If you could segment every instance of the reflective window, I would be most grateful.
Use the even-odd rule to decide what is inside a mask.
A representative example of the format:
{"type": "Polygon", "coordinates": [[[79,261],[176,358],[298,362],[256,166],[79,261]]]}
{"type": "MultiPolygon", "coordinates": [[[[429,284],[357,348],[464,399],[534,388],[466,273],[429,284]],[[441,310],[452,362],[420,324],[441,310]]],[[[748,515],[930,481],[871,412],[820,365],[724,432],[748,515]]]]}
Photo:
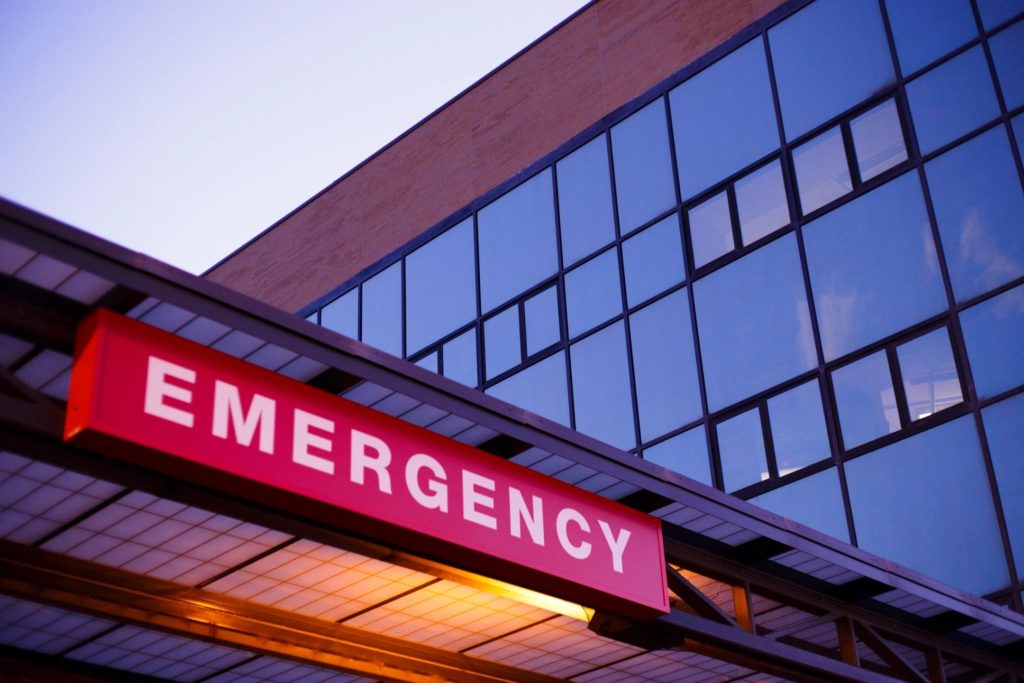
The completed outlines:
{"type": "Polygon", "coordinates": [[[1013,118],[1012,123],[1014,137],[1020,154],[1024,155],[1024,114],[1020,114],[1013,118]]]}
{"type": "Polygon", "coordinates": [[[476,334],[476,328],[472,328],[443,345],[443,370],[444,376],[468,386],[475,388],[478,384],[478,356],[476,334]]]}
{"type": "Polygon", "coordinates": [[[563,261],[568,266],[612,241],[615,237],[608,155],[606,137],[601,135],[559,161],[556,165],[563,261]]]}
{"type": "Polygon", "coordinates": [[[795,149],[793,153],[793,161],[803,214],[808,214],[842,196],[852,190],[852,180],[850,176],[841,129],[836,127],[795,149]]]}
{"type": "Polygon", "coordinates": [[[980,399],[991,396],[1024,383],[1024,321],[1024,286],[1019,286],[974,306],[960,314],[961,325],[976,390],[980,399]]]}
{"type": "Polygon", "coordinates": [[[768,478],[769,476],[759,409],[755,408],[716,424],[716,431],[723,478],[724,490],[730,492],[740,489],[768,478]]]}
{"type": "Polygon", "coordinates": [[[484,312],[488,311],[554,273],[558,268],[551,172],[548,168],[485,207],[478,212],[481,299],[484,312]]]}
{"type": "Polygon", "coordinates": [[[947,330],[943,327],[897,347],[897,353],[904,390],[908,405],[910,419],[914,421],[928,416],[943,409],[962,402],[961,388],[947,330]]]}
{"type": "Polygon", "coordinates": [[[832,468],[747,500],[751,503],[845,542],[849,542],[849,535],[844,505],[837,471],[832,468]]]}
{"type": "Polygon", "coordinates": [[[902,176],[806,225],[804,231],[804,242],[825,359],[832,360],[906,327],[946,308],[947,303],[918,177],[911,173],[902,176]]]}
{"type": "Polygon", "coordinates": [[[397,262],[365,282],[362,286],[363,305],[362,310],[362,340],[368,344],[396,356],[401,356],[403,351],[402,330],[402,299],[401,262],[397,262]]]}
{"type": "Polygon", "coordinates": [[[406,329],[408,349],[412,354],[468,322],[476,316],[476,297],[474,243],[472,217],[448,230],[411,254],[406,259],[406,329]]]}
{"type": "Polygon", "coordinates": [[[691,244],[695,267],[699,267],[721,256],[735,248],[732,225],[727,193],[723,191],[688,211],[691,244]]]}
{"type": "Polygon", "coordinates": [[[659,98],[614,127],[611,132],[620,229],[622,233],[626,233],[675,205],[676,201],[668,138],[666,114],[663,100],[659,98]]]}
{"type": "Polygon", "coordinates": [[[999,115],[999,109],[987,64],[981,46],[976,46],[910,82],[906,89],[910,110],[913,117],[921,153],[926,154],[963,135],[999,115]]]}
{"type": "Polygon", "coordinates": [[[709,409],[716,411],[818,365],[795,236],[790,233],[695,282],[693,286],[700,344],[709,409]]]}
{"type": "Polygon", "coordinates": [[[687,291],[680,290],[630,315],[630,328],[635,381],[642,441],[646,442],[696,419],[702,414],[687,291]]]}
{"type": "Polygon", "coordinates": [[[894,82],[892,62],[878,4],[873,2],[850,2],[846,0],[818,0],[768,31],[785,131],[788,139],[793,139],[864,100],[894,82]]]}
{"type": "Polygon", "coordinates": [[[486,393],[509,403],[564,425],[569,425],[569,413],[564,352],[559,352],[526,368],[518,373],[487,389],[486,393]]]}
{"type": "Polygon", "coordinates": [[[981,410],[993,467],[1002,504],[1012,550],[1018,567],[1024,565],[1024,395],[1018,395],[981,410]]]}
{"type": "Polygon", "coordinates": [[[520,322],[518,306],[513,306],[484,321],[485,366],[487,377],[492,378],[521,363],[522,359],[520,340],[520,322]]]}
{"type": "Polygon", "coordinates": [[[851,121],[850,126],[861,180],[866,181],[899,164],[908,158],[896,104],[892,99],[880,104],[851,121]]]}
{"type": "Polygon", "coordinates": [[[575,337],[622,312],[621,288],[617,250],[612,248],[566,274],[565,279],[565,294],[569,336],[575,337]]]}
{"type": "Polygon", "coordinates": [[[622,322],[618,322],[571,346],[570,351],[574,403],[575,429],[619,448],[628,449],[636,446],[630,384],[628,371],[624,327],[622,322]]]}
{"type": "Polygon", "coordinates": [[[559,341],[560,335],[557,291],[557,287],[551,287],[527,300],[524,305],[526,329],[526,348],[527,355],[531,355],[559,341]]]}
{"type": "Polygon", "coordinates": [[[1019,0],[977,0],[978,9],[982,19],[983,24],[986,30],[990,30],[1022,12],[1022,8],[1019,0]]]}
{"type": "Polygon", "coordinates": [[[828,458],[831,454],[825,422],[820,391],[817,380],[812,380],[771,398],[767,402],[773,444],[779,475],[784,476],[812,463],[828,458]]]}
{"type": "Polygon", "coordinates": [[[833,371],[831,375],[844,447],[849,449],[898,430],[901,426],[898,414],[888,360],[885,352],[881,351],[833,371]]]}
{"type": "Polygon", "coordinates": [[[712,485],[712,481],[708,456],[705,428],[700,425],[644,450],[643,455],[644,459],[653,462],[705,484],[712,485]]]}
{"type": "Polygon", "coordinates": [[[928,162],[925,168],[938,226],[955,295],[958,300],[970,299],[1024,274],[1024,198],[1004,127],[999,126],[928,162]]]}
{"type": "Polygon", "coordinates": [[[415,365],[431,371],[431,372],[438,373],[438,353],[435,351],[415,361],[415,365]]]}
{"type": "Polygon", "coordinates": [[[845,471],[859,546],[956,587],[981,596],[1004,587],[1008,581],[1006,564],[985,469],[973,420],[968,415],[848,462],[845,471]]]}
{"type": "Polygon", "coordinates": [[[678,215],[673,215],[648,228],[623,242],[622,250],[625,273],[627,302],[629,307],[633,307],[683,280],[684,276],[683,252],[678,215]]]}
{"type": "Polygon", "coordinates": [[[977,30],[970,0],[886,0],[886,6],[902,72],[906,76],[915,72],[977,36],[977,30]]]}
{"type": "Polygon", "coordinates": [[[356,287],[323,307],[321,311],[321,325],[334,331],[354,339],[358,339],[359,305],[359,288],[356,287]]]}
{"type": "Polygon", "coordinates": [[[681,190],[684,198],[695,195],[727,176],[779,147],[779,137],[762,39],[757,38],[729,54],[670,92],[674,137],[681,190]]]}
{"type": "Polygon", "coordinates": [[[989,40],[989,44],[999,81],[1006,104],[1008,110],[1012,110],[1024,103],[1024,22],[1020,22],[1001,31],[989,40]]]}
{"type": "Polygon", "coordinates": [[[780,162],[776,160],[736,181],[735,190],[738,214],[743,242],[749,244],[790,223],[790,218],[780,162]]]}

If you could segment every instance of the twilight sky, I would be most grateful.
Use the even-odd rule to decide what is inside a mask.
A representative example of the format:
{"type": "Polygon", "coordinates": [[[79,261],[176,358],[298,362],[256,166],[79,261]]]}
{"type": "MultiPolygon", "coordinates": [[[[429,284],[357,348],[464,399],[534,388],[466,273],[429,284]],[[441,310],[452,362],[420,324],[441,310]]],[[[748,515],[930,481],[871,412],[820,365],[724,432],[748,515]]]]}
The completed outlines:
{"type": "Polygon", "coordinates": [[[575,11],[582,0],[0,0],[0,195],[190,271],[201,272],[337,178],[575,11]]]}

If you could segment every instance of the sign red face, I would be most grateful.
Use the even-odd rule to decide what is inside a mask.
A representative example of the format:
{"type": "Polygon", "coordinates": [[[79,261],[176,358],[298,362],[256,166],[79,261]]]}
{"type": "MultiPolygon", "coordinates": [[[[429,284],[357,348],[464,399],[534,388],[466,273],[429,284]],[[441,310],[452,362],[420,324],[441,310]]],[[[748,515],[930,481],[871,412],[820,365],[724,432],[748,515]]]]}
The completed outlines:
{"type": "Polygon", "coordinates": [[[660,520],[408,423],[111,312],[99,310],[79,327],[64,437],[137,464],[323,522],[334,527],[527,588],[639,618],[651,618],[668,610],[660,520]]]}

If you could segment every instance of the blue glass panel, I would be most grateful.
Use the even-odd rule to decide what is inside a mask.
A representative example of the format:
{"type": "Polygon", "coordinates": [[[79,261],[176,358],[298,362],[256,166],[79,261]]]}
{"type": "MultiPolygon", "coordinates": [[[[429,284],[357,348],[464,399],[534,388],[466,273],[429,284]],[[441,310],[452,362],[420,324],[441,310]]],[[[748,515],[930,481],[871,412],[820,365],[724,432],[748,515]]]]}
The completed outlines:
{"type": "Polygon", "coordinates": [[[1013,134],[1016,141],[1019,154],[1024,155],[1024,114],[1020,114],[1012,119],[1013,134]]]}
{"type": "Polygon", "coordinates": [[[793,139],[869,97],[894,82],[893,66],[878,4],[874,2],[850,2],[846,0],[819,0],[769,30],[769,39],[787,139],[793,139]]]}
{"type": "Polygon", "coordinates": [[[563,262],[568,266],[612,241],[615,237],[609,165],[606,137],[601,135],[565,157],[556,164],[563,262]]]}
{"type": "Polygon", "coordinates": [[[1024,22],[1019,22],[1001,31],[989,40],[989,44],[1007,109],[1012,110],[1024,103],[1024,22]]]}
{"type": "Polygon", "coordinates": [[[560,332],[557,293],[557,287],[551,287],[527,300],[524,305],[525,309],[527,355],[532,355],[537,352],[544,349],[560,340],[560,332]]]}
{"type": "Polygon", "coordinates": [[[849,542],[849,534],[838,474],[835,469],[828,469],[753,498],[748,499],[748,502],[812,528],[845,542],[849,542]]]}
{"type": "Polygon", "coordinates": [[[1012,549],[1018,567],[1024,566],[1024,395],[1018,395],[981,410],[989,447],[1012,549]]]}
{"type": "Polygon", "coordinates": [[[961,388],[947,329],[941,328],[897,347],[897,352],[904,391],[907,399],[910,419],[916,421],[951,406],[962,402],[961,388]]]}
{"type": "Polygon", "coordinates": [[[474,243],[472,217],[460,223],[406,257],[406,323],[407,345],[410,353],[414,353],[476,317],[476,297],[474,243]]]}
{"type": "Polygon", "coordinates": [[[844,466],[859,545],[865,549],[956,587],[980,595],[1000,589],[1008,583],[1006,563],[995,515],[994,506],[973,420],[967,415],[849,462],[844,466]]]}
{"type": "Polygon", "coordinates": [[[476,331],[475,327],[454,338],[443,346],[443,370],[444,376],[468,386],[475,388],[478,384],[478,357],[476,331]]]}
{"type": "Polygon", "coordinates": [[[692,421],[702,414],[688,300],[686,290],[680,290],[634,313],[630,318],[632,353],[640,424],[641,440],[645,442],[692,421]]]}
{"type": "Polygon", "coordinates": [[[840,129],[836,127],[797,148],[793,153],[793,159],[802,212],[806,215],[851,191],[852,184],[843,141],[840,129]]]}
{"type": "Polygon", "coordinates": [[[880,104],[851,121],[851,131],[861,180],[866,181],[899,164],[908,158],[898,113],[894,100],[890,100],[880,104]]]}
{"type": "Polygon", "coordinates": [[[975,386],[979,399],[991,396],[1024,383],[1024,286],[1019,286],[962,312],[960,318],[975,386]]]}
{"type": "Polygon", "coordinates": [[[730,251],[735,247],[732,229],[731,216],[727,195],[724,191],[688,211],[691,245],[695,267],[699,267],[708,263],[730,251]]]}
{"type": "Polygon", "coordinates": [[[318,320],[319,314],[319,310],[315,310],[306,316],[305,316],[304,320],[311,322],[315,324],[319,324],[318,320]]]}
{"type": "Polygon", "coordinates": [[[681,191],[684,198],[698,194],[718,181],[779,147],[779,137],[763,43],[760,37],[735,50],[669,93],[681,191]]]}
{"type": "Polygon", "coordinates": [[[795,236],[790,233],[695,282],[694,291],[698,329],[709,408],[713,412],[818,365],[795,236]]]}
{"type": "Polygon", "coordinates": [[[712,485],[711,474],[704,426],[700,425],[644,450],[643,455],[644,459],[663,466],[707,485],[712,485]]]}
{"type": "Polygon", "coordinates": [[[684,260],[678,216],[673,215],[653,225],[623,242],[622,250],[625,272],[627,301],[629,307],[634,307],[651,297],[684,280],[684,260]]]}
{"type": "Polygon", "coordinates": [[[768,478],[767,462],[759,410],[754,408],[736,416],[723,421],[716,425],[718,445],[725,491],[732,492],[768,478]]]}
{"type": "Polygon", "coordinates": [[[526,368],[517,374],[486,390],[488,394],[564,425],[569,425],[569,413],[564,352],[560,352],[526,368]]]}
{"type": "Polygon", "coordinates": [[[780,163],[776,160],[737,181],[735,187],[738,214],[743,242],[748,245],[760,238],[790,223],[790,217],[780,163]]]}
{"type": "Polygon", "coordinates": [[[845,448],[850,449],[874,439],[899,430],[900,424],[889,366],[885,352],[881,351],[832,372],[832,379],[843,441],[845,448]]]}
{"type": "Polygon", "coordinates": [[[930,227],[918,178],[912,173],[902,176],[806,225],[804,229],[804,240],[825,360],[833,360],[945,309],[947,304],[930,227]]]}
{"type": "Polygon", "coordinates": [[[555,272],[558,268],[551,173],[549,168],[520,185],[478,212],[481,299],[484,313],[489,311],[555,272]]]}
{"type": "Polygon", "coordinates": [[[438,373],[438,355],[437,350],[425,356],[414,362],[416,365],[435,373],[438,373]]]}
{"type": "Polygon", "coordinates": [[[490,379],[515,366],[522,363],[519,310],[515,305],[484,321],[484,336],[486,377],[490,379]]]}
{"type": "Polygon", "coordinates": [[[635,447],[636,442],[626,351],[624,327],[622,322],[618,322],[571,346],[570,353],[573,388],[575,426],[577,430],[617,447],[628,449],[635,447]]]}
{"type": "Polygon", "coordinates": [[[358,339],[359,303],[359,289],[357,287],[323,307],[321,311],[321,325],[334,331],[354,339],[358,339]]]}
{"type": "Polygon", "coordinates": [[[401,262],[397,262],[362,284],[362,341],[396,356],[401,356],[403,351],[402,328],[402,299],[401,262]]]}
{"type": "Polygon", "coordinates": [[[622,301],[617,250],[612,248],[565,275],[565,293],[569,338],[575,337],[622,312],[622,301]]]}
{"type": "Polygon", "coordinates": [[[620,229],[622,233],[626,233],[670,208],[676,203],[664,101],[659,98],[614,127],[611,132],[620,229]]]}
{"type": "Polygon", "coordinates": [[[977,3],[983,24],[986,30],[990,30],[1024,11],[1024,4],[1019,0],[977,0],[977,3]]]}
{"type": "Polygon", "coordinates": [[[967,133],[999,115],[999,109],[987,64],[981,46],[976,46],[910,82],[906,88],[910,110],[913,117],[921,153],[926,154],[967,133]]]}
{"type": "Polygon", "coordinates": [[[776,460],[780,476],[784,476],[807,465],[828,458],[831,454],[825,422],[820,391],[817,380],[812,380],[769,399],[767,405],[776,460]]]}
{"type": "Polygon", "coordinates": [[[977,29],[970,0],[886,0],[886,6],[902,72],[906,76],[915,72],[977,36],[977,29]]]}

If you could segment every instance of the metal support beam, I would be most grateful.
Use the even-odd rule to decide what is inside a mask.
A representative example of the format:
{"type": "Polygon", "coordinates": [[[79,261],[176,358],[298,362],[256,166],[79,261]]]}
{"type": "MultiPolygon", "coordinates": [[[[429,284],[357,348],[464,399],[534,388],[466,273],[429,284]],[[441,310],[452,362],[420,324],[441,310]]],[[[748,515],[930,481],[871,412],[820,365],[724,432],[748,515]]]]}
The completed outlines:
{"type": "Polygon", "coordinates": [[[751,593],[749,584],[745,581],[732,586],[732,594],[735,614],[737,623],[745,630],[751,633],[757,633],[753,610],[751,593]]]}
{"type": "Polygon", "coordinates": [[[905,680],[917,683],[928,683],[921,673],[890,647],[874,629],[864,624],[853,622],[853,629],[860,640],[886,662],[896,675],[905,680]]]}
{"type": "Polygon", "coordinates": [[[853,666],[860,666],[860,661],[852,620],[848,617],[842,617],[834,622],[836,626],[841,658],[844,662],[853,666]]]}
{"type": "Polygon", "coordinates": [[[735,625],[735,621],[679,572],[669,565],[666,569],[667,582],[669,590],[698,615],[719,623],[729,625],[735,625]]]}
{"type": "Polygon", "coordinates": [[[936,649],[930,649],[925,652],[929,679],[932,683],[946,683],[945,669],[941,651],[936,649]]]}

